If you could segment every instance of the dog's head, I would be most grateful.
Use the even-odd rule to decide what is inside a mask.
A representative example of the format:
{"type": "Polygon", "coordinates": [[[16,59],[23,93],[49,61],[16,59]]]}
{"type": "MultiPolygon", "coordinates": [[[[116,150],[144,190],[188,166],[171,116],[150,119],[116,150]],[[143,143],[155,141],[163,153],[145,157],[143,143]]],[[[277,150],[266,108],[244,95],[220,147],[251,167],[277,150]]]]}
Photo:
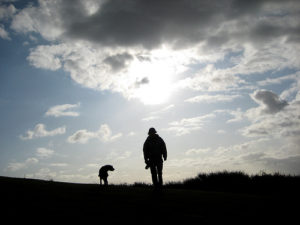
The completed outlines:
{"type": "Polygon", "coordinates": [[[114,171],[115,170],[113,166],[111,165],[107,165],[107,170],[110,171],[114,171]]]}

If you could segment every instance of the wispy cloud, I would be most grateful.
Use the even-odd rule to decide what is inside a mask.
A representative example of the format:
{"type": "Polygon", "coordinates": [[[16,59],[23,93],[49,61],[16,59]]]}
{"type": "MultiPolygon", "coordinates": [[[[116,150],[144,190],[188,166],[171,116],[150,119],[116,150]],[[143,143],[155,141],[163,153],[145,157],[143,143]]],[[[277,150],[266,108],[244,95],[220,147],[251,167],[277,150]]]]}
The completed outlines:
{"type": "Polygon", "coordinates": [[[189,156],[203,154],[208,152],[212,149],[208,148],[203,148],[195,149],[197,148],[193,148],[188,150],[185,152],[185,155],[189,156]]]}
{"type": "Polygon", "coordinates": [[[233,118],[228,120],[227,121],[226,123],[238,122],[243,120],[245,117],[244,113],[245,114],[239,107],[237,110],[227,110],[228,113],[233,116],[233,118]]]}
{"type": "Polygon", "coordinates": [[[151,114],[162,114],[168,112],[173,109],[174,109],[175,105],[174,104],[170,104],[172,105],[169,105],[157,111],[151,112],[151,114]]]}
{"type": "MultiPolygon", "coordinates": [[[[267,78],[264,80],[259,81],[257,82],[259,86],[264,86],[276,84],[280,84],[285,81],[290,80],[295,80],[297,79],[297,75],[295,74],[291,74],[293,75],[288,75],[275,78],[267,78]]],[[[299,77],[299,74],[298,75],[299,77]]]]}
{"type": "Polygon", "coordinates": [[[51,163],[50,166],[55,167],[66,167],[69,165],[66,163],[51,163]]]}
{"type": "Polygon", "coordinates": [[[148,122],[151,121],[156,120],[160,118],[159,116],[147,116],[149,117],[142,118],[142,121],[148,122]]]}
{"type": "Polygon", "coordinates": [[[27,131],[25,136],[22,135],[19,137],[23,140],[30,140],[36,138],[51,136],[60,135],[58,134],[63,134],[67,131],[66,130],[65,126],[57,128],[53,130],[47,131],[45,125],[40,123],[41,124],[37,124],[33,130],[29,130],[27,131]]]}
{"type": "Polygon", "coordinates": [[[130,151],[121,152],[117,152],[113,151],[114,152],[110,152],[107,156],[106,159],[112,161],[118,161],[123,160],[129,158],[132,154],[132,152],[130,151]]]}
{"type": "Polygon", "coordinates": [[[79,143],[83,144],[88,142],[91,139],[98,139],[103,142],[110,142],[115,140],[121,137],[122,135],[122,133],[118,133],[114,135],[112,135],[112,132],[110,128],[107,124],[104,124],[100,126],[99,130],[98,130],[94,132],[85,130],[85,129],[80,130],[76,131],[73,135],[69,136],[67,140],[70,143],[79,143]]]}
{"type": "Polygon", "coordinates": [[[15,172],[13,171],[16,171],[21,170],[26,168],[30,166],[31,165],[38,163],[40,161],[36,158],[32,157],[27,159],[23,162],[12,162],[8,164],[7,170],[15,172]]]}
{"type": "MultiPolygon", "coordinates": [[[[5,5],[4,4],[2,5],[0,0],[0,22],[7,22],[7,20],[11,19],[16,12],[17,11],[13,4],[5,5]]],[[[0,23],[0,37],[7,40],[11,40],[11,39],[7,30],[5,29],[4,25],[0,23]]]]}
{"type": "Polygon", "coordinates": [[[0,37],[7,40],[10,40],[9,34],[8,33],[5,29],[3,25],[0,24],[0,37]]]}
{"type": "Polygon", "coordinates": [[[127,136],[130,137],[136,136],[138,134],[136,132],[132,131],[130,132],[129,132],[127,136]]]}
{"type": "Polygon", "coordinates": [[[211,113],[213,114],[208,114],[201,116],[189,118],[184,118],[178,121],[174,121],[168,124],[170,125],[170,127],[164,130],[168,131],[173,132],[177,135],[175,136],[180,136],[191,133],[193,131],[199,130],[202,129],[205,122],[215,117],[215,114],[211,113]]]}
{"type": "Polygon", "coordinates": [[[36,156],[40,158],[47,158],[51,157],[54,153],[54,150],[49,149],[41,147],[37,149],[36,152],[36,156]]]}
{"type": "Polygon", "coordinates": [[[148,122],[151,121],[156,120],[161,118],[163,114],[164,114],[171,111],[173,108],[174,110],[175,105],[173,104],[166,106],[159,110],[151,112],[147,117],[142,118],[142,121],[148,122]]]}
{"type": "Polygon", "coordinates": [[[300,131],[300,125],[299,110],[300,112],[299,95],[293,101],[289,102],[280,99],[277,94],[270,91],[264,90],[255,91],[251,96],[259,105],[258,107],[251,108],[244,113],[251,124],[240,130],[244,136],[251,137],[258,137],[262,136],[271,137],[289,138],[289,141],[293,140],[298,142],[300,131]]]}
{"type": "Polygon", "coordinates": [[[69,104],[57,105],[50,108],[48,110],[45,114],[47,116],[61,117],[62,116],[70,116],[75,117],[79,116],[79,113],[74,111],[70,111],[70,109],[72,109],[76,108],[80,106],[80,103],[76,103],[78,104],[69,104]]]}
{"type": "Polygon", "coordinates": [[[232,101],[237,98],[239,98],[242,96],[240,95],[214,95],[202,94],[204,95],[199,95],[185,100],[185,102],[196,103],[204,102],[207,103],[224,102],[228,102],[232,101]]]}

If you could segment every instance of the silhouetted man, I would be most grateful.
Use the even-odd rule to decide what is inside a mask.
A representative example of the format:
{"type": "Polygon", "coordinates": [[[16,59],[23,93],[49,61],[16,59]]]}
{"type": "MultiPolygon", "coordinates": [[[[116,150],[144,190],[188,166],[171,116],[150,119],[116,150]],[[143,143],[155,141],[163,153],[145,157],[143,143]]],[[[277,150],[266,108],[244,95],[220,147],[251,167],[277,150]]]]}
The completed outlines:
{"type": "Polygon", "coordinates": [[[166,145],[162,138],[159,136],[154,128],[150,128],[148,134],[148,136],[143,146],[143,149],[144,157],[146,165],[146,169],[150,168],[152,179],[153,185],[156,187],[162,187],[163,183],[162,173],[163,167],[163,162],[162,157],[166,162],[167,158],[167,152],[166,145]]]}
{"type": "Polygon", "coordinates": [[[100,185],[102,185],[102,180],[104,181],[104,185],[108,185],[108,181],[107,179],[108,175],[108,171],[113,171],[115,170],[112,165],[104,165],[106,166],[102,166],[99,171],[99,175],[98,175],[100,179],[100,185]]]}

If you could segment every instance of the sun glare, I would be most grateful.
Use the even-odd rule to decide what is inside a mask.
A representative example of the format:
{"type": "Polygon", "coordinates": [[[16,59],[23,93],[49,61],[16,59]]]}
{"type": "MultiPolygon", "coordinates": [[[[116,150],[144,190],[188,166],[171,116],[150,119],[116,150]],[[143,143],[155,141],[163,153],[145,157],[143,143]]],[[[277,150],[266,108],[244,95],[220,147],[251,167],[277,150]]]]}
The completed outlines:
{"type": "Polygon", "coordinates": [[[162,104],[167,102],[170,98],[172,94],[173,90],[174,75],[182,70],[181,65],[179,57],[183,56],[178,56],[172,52],[165,49],[161,49],[151,53],[149,57],[145,57],[145,60],[140,60],[136,59],[131,65],[128,71],[130,75],[132,83],[135,83],[134,91],[132,92],[130,97],[139,99],[141,101],[145,104],[148,105],[162,104]]]}
{"type": "Polygon", "coordinates": [[[134,69],[133,74],[136,74],[138,78],[136,78],[136,88],[134,92],[134,97],[139,99],[145,104],[149,105],[160,104],[164,103],[168,100],[171,95],[172,89],[172,71],[171,66],[167,64],[163,64],[163,62],[143,62],[133,66],[134,69]]]}
{"type": "Polygon", "coordinates": [[[144,85],[137,90],[136,94],[139,99],[145,104],[152,104],[150,105],[157,104],[161,104],[166,102],[169,98],[171,94],[171,85],[166,79],[164,80],[158,78],[163,77],[163,75],[156,75],[156,77],[152,76],[150,79],[149,83],[144,85]]]}

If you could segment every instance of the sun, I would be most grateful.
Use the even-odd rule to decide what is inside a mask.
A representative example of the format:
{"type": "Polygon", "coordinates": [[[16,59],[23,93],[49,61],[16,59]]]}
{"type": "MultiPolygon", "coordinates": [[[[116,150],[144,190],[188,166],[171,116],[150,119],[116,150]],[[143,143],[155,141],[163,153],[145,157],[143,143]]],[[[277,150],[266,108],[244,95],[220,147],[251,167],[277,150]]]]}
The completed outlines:
{"type": "Polygon", "coordinates": [[[167,50],[162,49],[155,52],[152,52],[151,57],[145,60],[134,60],[131,65],[127,73],[130,74],[131,83],[135,83],[131,87],[131,91],[130,98],[140,99],[139,100],[146,105],[153,105],[166,103],[171,98],[174,88],[174,75],[179,71],[178,69],[180,64],[174,59],[176,58],[173,53],[167,50]]]}
{"type": "Polygon", "coordinates": [[[163,74],[161,75],[153,76],[149,79],[149,83],[142,85],[136,92],[137,97],[141,100],[144,104],[149,105],[161,104],[167,102],[171,95],[172,90],[171,92],[170,84],[171,83],[166,80],[164,80],[164,76],[163,74]]]}
{"type": "Polygon", "coordinates": [[[138,65],[134,65],[134,71],[131,72],[136,75],[135,89],[133,95],[133,97],[138,99],[146,105],[153,105],[166,103],[170,97],[172,93],[172,71],[170,65],[158,61],[154,62],[153,61],[140,63],[138,65]]]}

